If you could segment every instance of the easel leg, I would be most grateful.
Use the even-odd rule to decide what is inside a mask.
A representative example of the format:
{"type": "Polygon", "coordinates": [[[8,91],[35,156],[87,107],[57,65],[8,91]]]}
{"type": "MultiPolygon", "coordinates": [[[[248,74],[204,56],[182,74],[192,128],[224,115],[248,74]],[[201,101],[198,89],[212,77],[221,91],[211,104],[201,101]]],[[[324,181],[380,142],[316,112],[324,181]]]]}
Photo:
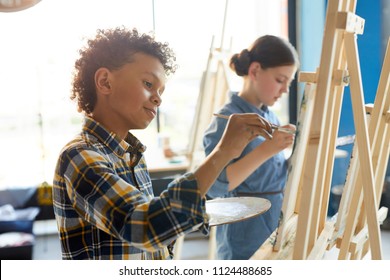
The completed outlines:
{"type": "Polygon", "coordinates": [[[362,173],[361,171],[363,185],[364,199],[366,208],[368,228],[369,230],[371,250],[373,259],[382,259],[381,244],[380,240],[379,227],[377,216],[377,204],[375,194],[371,151],[368,137],[368,133],[363,98],[363,93],[361,81],[357,46],[355,34],[345,33],[345,45],[348,50],[346,53],[351,77],[351,95],[356,131],[357,143],[359,151],[359,157],[362,168],[362,173]]]}

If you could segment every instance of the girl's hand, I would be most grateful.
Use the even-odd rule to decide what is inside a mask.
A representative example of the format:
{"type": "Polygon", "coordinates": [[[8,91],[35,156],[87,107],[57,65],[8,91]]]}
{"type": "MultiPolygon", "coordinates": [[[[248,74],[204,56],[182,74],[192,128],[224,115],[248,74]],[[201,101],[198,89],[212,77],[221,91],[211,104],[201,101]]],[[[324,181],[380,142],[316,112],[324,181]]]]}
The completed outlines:
{"type": "MultiPolygon", "coordinates": [[[[287,148],[292,147],[293,144],[295,139],[295,134],[290,133],[281,131],[279,130],[275,130],[273,134],[273,138],[271,139],[265,140],[275,148],[277,152],[281,151],[287,148]]],[[[282,127],[295,132],[296,130],[296,126],[292,124],[287,124],[289,125],[281,126],[282,127]]]]}

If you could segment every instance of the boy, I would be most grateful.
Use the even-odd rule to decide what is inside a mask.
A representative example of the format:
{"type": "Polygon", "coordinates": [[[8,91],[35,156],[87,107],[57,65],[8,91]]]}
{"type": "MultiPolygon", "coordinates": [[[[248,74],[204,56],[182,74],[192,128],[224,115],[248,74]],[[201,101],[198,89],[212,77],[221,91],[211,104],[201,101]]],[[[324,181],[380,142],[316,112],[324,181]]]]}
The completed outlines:
{"type": "Polygon", "coordinates": [[[224,135],[215,149],[194,172],[186,174],[172,182],[159,197],[154,197],[151,182],[143,154],[146,147],[128,131],[135,129],[145,129],[156,115],[157,107],[160,106],[167,76],[175,71],[175,57],[166,43],[156,42],[151,36],[121,27],[107,30],[99,30],[95,38],[88,41],[86,48],[80,50],[80,57],[75,64],[72,99],[76,100],[80,111],[85,113],[85,121],[81,133],[64,147],[60,154],[55,173],[53,191],[54,208],[60,237],[63,259],[166,259],[170,257],[167,247],[180,236],[195,230],[208,231],[207,218],[205,211],[205,194],[225,165],[240,154],[245,146],[258,135],[265,135],[264,130],[273,133],[269,123],[256,114],[235,115],[231,117],[224,135]]]}

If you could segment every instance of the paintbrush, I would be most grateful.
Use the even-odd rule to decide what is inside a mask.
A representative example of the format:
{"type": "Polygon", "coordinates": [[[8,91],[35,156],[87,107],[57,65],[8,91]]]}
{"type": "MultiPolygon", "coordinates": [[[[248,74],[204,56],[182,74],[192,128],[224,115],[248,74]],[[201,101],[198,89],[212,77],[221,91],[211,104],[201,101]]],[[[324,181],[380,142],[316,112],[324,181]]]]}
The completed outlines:
{"type": "Polygon", "coordinates": [[[285,133],[292,134],[294,135],[295,133],[295,131],[287,128],[282,127],[272,124],[271,123],[271,128],[275,130],[277,130],[285,133]]]}
{"type": "MultiPolygon", "coordinates": [[[[270,124],[272,129],[275,130],[281,131],[282,132],[291,134],[295,134],[295,131],[294,131],[290,129],[281,127],[274,124],[270,124]]],[[[229,119],[229,116],[215,113],[213,115],[217,117],[225,119],[229,119]]],[[[271,139],[272,137],[267,131],[263,129],[263,130],[271,139]]]]}

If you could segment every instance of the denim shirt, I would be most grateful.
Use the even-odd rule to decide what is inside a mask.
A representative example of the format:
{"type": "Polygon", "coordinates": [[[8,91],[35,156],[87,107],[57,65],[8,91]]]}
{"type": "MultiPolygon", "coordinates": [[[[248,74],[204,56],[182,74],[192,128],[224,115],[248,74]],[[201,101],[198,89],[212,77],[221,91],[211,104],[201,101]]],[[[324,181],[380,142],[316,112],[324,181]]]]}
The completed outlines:
{"type": "MultiPolygon", "coordinates": [[[[253,254],[272,233],[277,227],[283,199],[283,191],[285,186],[287,175],[287,161],[282,151],[265,162],[260,166],[233,191],[228,192],[228,182],[226,174],[226,168],[224,169],[208,192],[208,196],[212,198],[223,197],[252,196],[262,197],[271,201],[271,209],[261,215],[242,222],[220,226],[217,229],[218,258],[223,259],[249,259],[253,254]]],[[[230,115],[234,113],[257,113],[272,123],[279,125],[280,123],[276,115],[265,106],[258,108],[238,96],[236,92],[231,92],[230,100],[218,113],[225,115],[230,115]]],[[[212,151],[222,136],[228,120],[220,118],[214,118],[205,133],[203,140],[206,156],[212,151]]],[[[265,138],[259,136],[250,142],[236,161],[243,157],[265,141],[265,138]]]]}

